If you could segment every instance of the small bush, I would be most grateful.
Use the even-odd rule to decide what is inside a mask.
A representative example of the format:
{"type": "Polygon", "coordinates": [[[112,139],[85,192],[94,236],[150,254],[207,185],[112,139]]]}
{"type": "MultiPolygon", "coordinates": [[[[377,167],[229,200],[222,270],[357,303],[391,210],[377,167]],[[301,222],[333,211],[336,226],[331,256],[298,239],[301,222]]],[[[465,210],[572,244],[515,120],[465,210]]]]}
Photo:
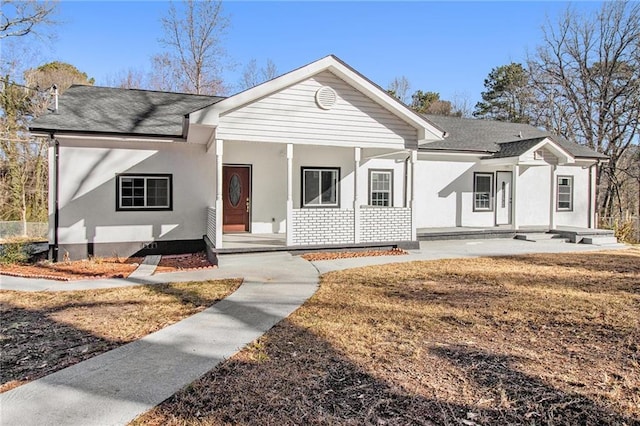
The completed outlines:
{"type": "Polygon", "coordinates": [[[29,262],[33,254],[34,247],[31,240],[27,238],[17,238],[6,239],[0,246],[0,264],[23,263],[29,262]]]}
{"type": "Polygon", "coordinates": [[[602,227],[606,229],[612,229],[614,232],[616,237],[619,241],[632,244],[639,243],[639,231],[637,228],[640,224],[637,218],[635,219],[631,217],[623,218],[617,218],[607,223],[603,222],[602,227]]]}

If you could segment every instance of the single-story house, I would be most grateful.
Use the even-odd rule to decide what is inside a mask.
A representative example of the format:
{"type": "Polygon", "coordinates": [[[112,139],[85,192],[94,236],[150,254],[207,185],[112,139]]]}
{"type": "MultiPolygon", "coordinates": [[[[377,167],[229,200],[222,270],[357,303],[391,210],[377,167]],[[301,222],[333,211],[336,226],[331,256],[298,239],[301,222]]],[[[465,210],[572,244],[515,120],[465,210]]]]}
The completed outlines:
{"type": "Polygon", "coordinates": [[[448,117],[419,115],[335,56],[329,56],[235,95],[223,97],[74,85],[56,101],[56,110],[33,121],[31,132],[50,137],[50,243],[57,258],[180,252],[202,249],[205,243],[216,249],[224,249],[227,237],[240,234],[280,236],[285,247],[348,247],[385,244],[416,246],[418,229],[445,227],[504,227],[514,229],[535,226],[553,229],[559,226],[594,228],[597,163],[607,159],[598,153],[528,125],[448,117]]]}

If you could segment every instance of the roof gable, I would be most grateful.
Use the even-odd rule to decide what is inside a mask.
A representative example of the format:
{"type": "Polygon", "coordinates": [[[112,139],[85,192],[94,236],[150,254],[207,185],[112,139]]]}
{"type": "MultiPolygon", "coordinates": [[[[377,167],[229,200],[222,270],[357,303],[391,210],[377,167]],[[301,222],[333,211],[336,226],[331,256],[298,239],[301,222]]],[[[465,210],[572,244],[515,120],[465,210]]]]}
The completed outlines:
{"type": "Polygon", "coordinates": [[[333,55],[331,55],[247,90],[230,97],[216,104],[193,113],[190,117],[191,123],[218,126],[220,115],[257,101],[265,97],[326,71],[330,72],[370,99],[396,116],[414,128],[418,131],[418,140],[424,142],[442,140],[444,132],[424,117],[417,114],[388,94],[383,89],[376,85],[333,55]]]}

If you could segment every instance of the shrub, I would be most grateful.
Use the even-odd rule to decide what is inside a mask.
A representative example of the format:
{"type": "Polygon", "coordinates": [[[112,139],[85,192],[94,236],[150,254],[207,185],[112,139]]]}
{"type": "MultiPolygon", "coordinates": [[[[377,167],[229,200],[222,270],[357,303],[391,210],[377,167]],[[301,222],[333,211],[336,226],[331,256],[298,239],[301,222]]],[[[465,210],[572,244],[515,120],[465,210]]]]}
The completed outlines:
{"type": "Polygon", "coordinates": [[[5,240],[0,246],[0,264],[23,263],[28,263],[33,254],[34,248],[31,239],[19,237],[16,237],[5,240]]]}

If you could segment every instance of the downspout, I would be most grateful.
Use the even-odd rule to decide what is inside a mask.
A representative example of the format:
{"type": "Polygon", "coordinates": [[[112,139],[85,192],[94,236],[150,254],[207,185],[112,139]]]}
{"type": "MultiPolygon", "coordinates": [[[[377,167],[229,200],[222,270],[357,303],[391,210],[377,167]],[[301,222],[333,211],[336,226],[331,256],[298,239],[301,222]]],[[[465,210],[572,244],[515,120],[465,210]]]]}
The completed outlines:
{"type": "Polygon", "coordinates": [[[54,241],[52,251],[52,258],[53,262],[58,262],[59,246],[59,141],[55,139],[53,134],[50,135],[54,143],[54,216],[54,241]]]}
{"type": "Polygon", "coordinates": [[[593,170],[593,166],[597,164],[598,163],[593,163],[595,164],[590,165],[588,169],[589,170],[588,175],[588,228],[592,228],[593,221],[592,210],[592,182],[593,170]]]}
{"type": "Polygon", "coordinates": [[[404,161],[404,190],[403,197],[404,195],[403,203],[403,207],[407,208],[408,198],[408,163],[411,157],[411,152],[404,161]]]}

